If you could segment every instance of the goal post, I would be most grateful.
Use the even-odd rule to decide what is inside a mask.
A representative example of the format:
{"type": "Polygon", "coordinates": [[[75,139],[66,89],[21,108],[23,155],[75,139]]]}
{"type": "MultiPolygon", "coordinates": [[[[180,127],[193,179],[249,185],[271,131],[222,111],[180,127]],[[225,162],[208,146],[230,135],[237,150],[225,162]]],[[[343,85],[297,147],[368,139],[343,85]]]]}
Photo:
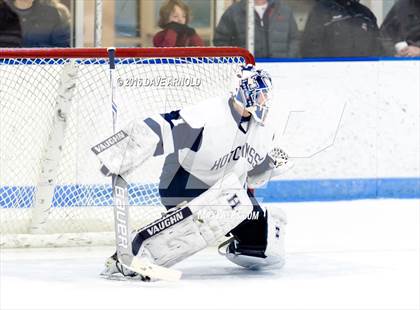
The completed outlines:
{"type": "MultiPolygon", "coordinates": [[[[112,191],[110,180],[100,174],[98,161],[89,149],[103,137],[112,135],[113,130],[110,81],[107,48],[83,48],[73,49],[0,49],[0,247],[77,245],[84,244],[113,244],[113,224],[112,191]]],[[[229,94],[237,78],[238,69],[242,65],[255,63],[253,56],[246,49],[236,48],[199,47],[195,48],[116,48],[116,66],[114,74],[118,96],[118,125],[123,126],[135,118],[144,118],[153,113],[163,113],[178,109],[190,104],[197,104],[217,94],[229,94]]],[[[163,209],[160,203],[157,185],[163,158],[156,157],[148,161],[128,178],[130,212],[134,226],[140,226],[158,217],[163,209]]]]}

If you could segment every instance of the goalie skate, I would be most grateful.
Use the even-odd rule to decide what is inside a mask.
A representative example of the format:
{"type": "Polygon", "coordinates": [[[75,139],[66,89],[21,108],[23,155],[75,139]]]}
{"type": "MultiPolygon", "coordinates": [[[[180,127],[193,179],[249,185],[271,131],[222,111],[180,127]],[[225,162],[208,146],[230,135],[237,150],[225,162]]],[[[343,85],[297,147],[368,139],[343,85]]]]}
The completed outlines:
{"type": "Polygon", "coordinates": [[[149,277],[141,275],[136,272],[129,269],[119,262],[116,251],[114,254],[105,261],[105,268],[100,274],[101,277],[109,280],[126,281],[131,281],[129,280],[138,281],[143,281],[147,282],[151,280],[149,277]]]}

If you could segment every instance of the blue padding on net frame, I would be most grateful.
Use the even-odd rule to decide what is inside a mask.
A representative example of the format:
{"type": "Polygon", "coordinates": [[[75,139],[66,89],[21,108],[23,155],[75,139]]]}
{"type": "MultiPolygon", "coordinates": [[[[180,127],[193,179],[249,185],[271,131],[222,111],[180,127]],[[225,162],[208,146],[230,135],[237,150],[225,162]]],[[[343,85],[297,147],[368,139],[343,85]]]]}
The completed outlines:
{"type": "MultiPolygon", "coordinates": [[[[257,189],[256,195],[261,202],[287,202],[320,201],[350,200],[363,199],[391,198],[398,199],[420,199],[420,178],[384,178],[382,179],[357,179],[305,180],[271,181],[264,189],[257,189]]],[[[112,206],[112,192],[110,186],[90,185],[66,185],[56,187],[53,203],[53,207],[63,207],[112,206]],[[68,193],[72,193],[71,197],[68,193]]],[[[33,202],[34,187],[0,187],[0,208],[29,208],[33,202]]],[[[157,184],[129,186],[129,204],[138,206],[155,205],[159,202],[157,184]]]]}
{"type": "Polygon", "coordinates": [[[389,199],[416,199],[420,198],[420,178],[379,178],[377,179],[343,179],[339,180],[335,179],[327,180],[305,180],[271,181],[265,188],[256,190],[256,195],[259,200],[266,202],[291,202],[314,201],[324,201],[347,200],[388,198],[389,199]]]}

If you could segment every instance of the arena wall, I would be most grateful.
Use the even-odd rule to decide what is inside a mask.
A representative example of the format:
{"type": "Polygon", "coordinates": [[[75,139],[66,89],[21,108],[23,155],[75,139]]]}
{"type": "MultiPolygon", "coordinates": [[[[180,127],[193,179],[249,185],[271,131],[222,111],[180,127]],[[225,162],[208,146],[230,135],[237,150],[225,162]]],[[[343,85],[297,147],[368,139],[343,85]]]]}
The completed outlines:
{"type": "Polygon", "coordinates": [[[380,198],[420,198],[420,60],[368,59],[358,61],[350,60],[336,61],[325,60],[311,61],[294,60],[290,61],[260,60],[257,64],[271,73],[274,81],[275,92],[272,110],[276,128],[276,142],[291,156],[294,166],[264,188],[257,191],[258,196],[265,201],[290,201],[380,198]]]}

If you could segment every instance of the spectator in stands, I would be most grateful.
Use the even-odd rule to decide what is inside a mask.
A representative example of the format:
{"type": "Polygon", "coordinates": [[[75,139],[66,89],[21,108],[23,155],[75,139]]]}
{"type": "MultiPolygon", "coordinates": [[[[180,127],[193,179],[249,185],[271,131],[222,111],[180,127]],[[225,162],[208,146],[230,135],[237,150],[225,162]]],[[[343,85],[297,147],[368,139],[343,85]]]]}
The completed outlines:
{"type": "Polygon", "coordinates": [[[3,0],[8,2],[11,7],[20,19],[22,31],[23,41],[22,45],[25,47],[70,47],[70,14],[66,6],[65,6],[56,0],[3,0]]]}
{"type": "MultiPolygon", "coordinates": [[[[298,56],[299,43],[298,42],[298,31],[296,22],[291,8],[279,0],[255,0],[255,56],[259,58],[292,58],[298,56]]],[[[224,13],[216,29],[214,39],[214,45],[219,46],[235,46],[246,47],[247,0],[242,0],[231,5],[224,13]]]]}
{"type": "Polygon", "coordinates": [[[359,57],[378,56],[382,54],[383,50],[379,35],[379,31],[376,18],[372,12],[365,6],[359,3],[359,0],[318,0],[309,15],[303,34],[301,48],[301,53],[303,57],[359,57]]]}
{"type": "Polygon", "coordinates": [[[395,55],[405,57],[420,57],[420,0],[400,0],[394,4],[394,5],[386,17],[380,29],[382,37],[384,41],[384,45],[387,55],[395,55]],[[397,42],[406,42],[405,47],[396,51],[395,46],[397,42]]]}
{"type": "Polygon", "coordinates": [[[160,17],[158,24],[163,30],[156,34],[153,39],[153,43],[155,47],[172,47],[195,46],[202,46],[204,45],[203,41],[193,28],[189,27],[188,24],[190,21],[190,10],[188,6],[180,0],[167,0],[161,8],[159,13],[160,17]]]}
{"type": "Polygon", "coordinates": [[[0,0],[0,48],[20,47],[22,43],[21,29],[19,19],[16,13],[14,13],[8,5],[2,0],[0,0]]]}

